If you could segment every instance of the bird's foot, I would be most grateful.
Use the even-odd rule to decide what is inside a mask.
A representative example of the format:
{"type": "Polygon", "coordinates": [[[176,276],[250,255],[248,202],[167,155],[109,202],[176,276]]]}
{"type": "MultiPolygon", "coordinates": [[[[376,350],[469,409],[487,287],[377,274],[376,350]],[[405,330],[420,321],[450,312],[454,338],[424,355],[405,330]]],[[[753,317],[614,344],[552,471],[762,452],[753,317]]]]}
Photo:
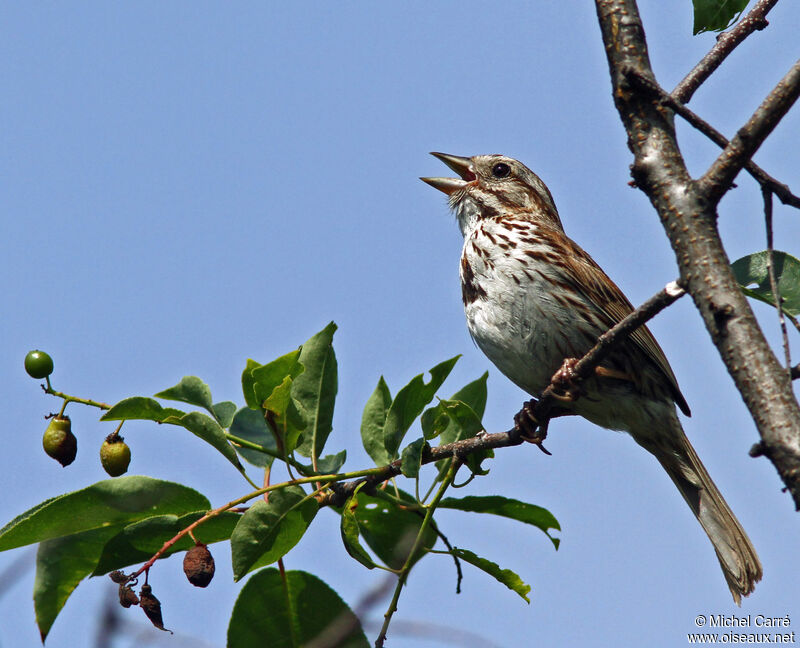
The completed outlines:
{"type": "Polygon", "coordinates": [[[546,439],[549,420],[540,423],[535,416],[533,409],[537,402],[535,399],[524,403],[522,409],[514,417],[515,429],[519,431],[520,437],[525,441],[536,445],[543,452],[548,455],[552,455],[543,445],[543,441],[546,439]]]}
{"type": "Polygon", "coordinates": [[[562,365],[556,372],[551,379],[551,384],[553,387],[552,396],[556,399],[569,402],[577,400],[583,393],[574,370],[578,362],[578,358],[568,358],[563,361],[562,365]]]}

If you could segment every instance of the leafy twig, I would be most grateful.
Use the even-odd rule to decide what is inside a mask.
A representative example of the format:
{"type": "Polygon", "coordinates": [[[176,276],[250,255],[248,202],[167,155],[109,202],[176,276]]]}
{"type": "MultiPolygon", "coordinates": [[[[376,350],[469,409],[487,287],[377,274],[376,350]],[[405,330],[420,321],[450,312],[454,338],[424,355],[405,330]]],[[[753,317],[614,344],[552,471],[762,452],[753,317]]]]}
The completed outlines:
{"type": "Polygon", "coordinates": [[[696,90],[720,65],[729,54],[754,31],[761,30],[768,26],[765,16],[776,4],[779,0],[760,0],[730,31],[720,34],[714,46],[674,89],[671,94],[673,98],[681,102],[688,103],[696,90]]]}

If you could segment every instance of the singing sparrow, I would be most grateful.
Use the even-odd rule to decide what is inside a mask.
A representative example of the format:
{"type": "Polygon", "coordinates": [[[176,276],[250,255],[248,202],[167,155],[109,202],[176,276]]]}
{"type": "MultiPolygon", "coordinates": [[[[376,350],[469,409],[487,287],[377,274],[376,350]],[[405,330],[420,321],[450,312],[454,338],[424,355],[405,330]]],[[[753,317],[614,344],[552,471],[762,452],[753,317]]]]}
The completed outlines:
{"type": "MultiPolygon", "coordinates": [[[[464,239],[460,265],[462,295],[468,327],[474,341],[503,374],[532,396],[538,396],[567,358],[580,358],[594,345],[600,335],[632,311],[632,305],[614,283],[584,250],[566,236],[552,197],[543,181],[519,161],[498,154],[467,157],[432,153],[461,177],[421,179],[447,195],[464,239]]],[[[637,443],[655,456],[679,490],[713,544],[728,585],[736,603],[752,592],[763,570],[751,542],[704,467],[684,433],[675,406],[688,416],[690,411],[664,353],[648,329],[643,325],[613,351],[602,365],[603,370],[581,385],[581,396],[558,405],[604,428],[628,431],[637,443]]]]}

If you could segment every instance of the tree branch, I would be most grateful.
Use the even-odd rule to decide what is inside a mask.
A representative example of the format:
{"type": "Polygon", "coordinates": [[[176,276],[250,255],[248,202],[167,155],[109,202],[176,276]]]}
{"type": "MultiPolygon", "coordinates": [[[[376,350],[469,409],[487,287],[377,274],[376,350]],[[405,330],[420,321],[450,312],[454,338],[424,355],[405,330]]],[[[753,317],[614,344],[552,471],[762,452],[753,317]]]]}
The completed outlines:
{"type": "Polygon", "coordinates": [[[759,430],[765,450],[800,510],[800,408],[793,393],[789,372],[777,361],[733,275],[716,226],[716,204],[748,157],[752,154],[792,103],[800,71],[794,68],[722,154],[702,183],[695,182],[689,175],[677,144],[671,111],[652,101],[650,93],[638,91],[627,80],[626,71],[634,70],[639,77],[655,80],[650,63],[643,29],[635,0],[595,0],[611,76],[613,97],[628,137],[628,145],[634,156],[632,174],[637,186],[645,192],[658,213],[676,256],[683,285],[690,294],[723,361],[759,430]]]}
{"type": "Polygon", "coordinates": [[[783,299],[781,296],[775,270],[773,239],[773,216],[772,193],[767,189],[762,189],[764,204],[765,224],[767,243],[767,263],[770,285],[770,289],[775,300],[780,329],[782,334],[784,353],[787,369],[791,370],[791,357],[789,341],[783,307],[783,299]]]}
{"type": "MultiPolygon", "coordinates": [[[[636,70],[624,70],[626,80],[636,89],[651,93],[660,102],[673,110],[695,128],[705,135],[723,149],[729,144],[729,140],[711,125],[679,101],[669,94],[653,80],[639,76],[636,70]]],[[[791,192],[790,188],[785,184],[781,183],[749,159],[744,167],[748,172],[762,187],[768,189],[785,204],[800,209],[800,198],[791,192]]]]}
{"type": "Polygon", "coordinates": [[[800,95],[800,60],[798,60],[765,99],[748,121],[737,133],[704,175],[698,182],[701,190],[707,199],[715,203],[727,192],[734,179],[741,169],[757,150],[794,103],[800,95]]]}
{"type": "Polygon", "coordinates": [[[752,10],[747,13],[730,31],[720,34],[714,46],[703,58],[672,91],[671,96],[678,101],[688,103],[696,90],[720,65],[736,47],[755,31],[765,29],[768,25],[765,15],[777,4],[778,0],[759,0],[752,10]]]}

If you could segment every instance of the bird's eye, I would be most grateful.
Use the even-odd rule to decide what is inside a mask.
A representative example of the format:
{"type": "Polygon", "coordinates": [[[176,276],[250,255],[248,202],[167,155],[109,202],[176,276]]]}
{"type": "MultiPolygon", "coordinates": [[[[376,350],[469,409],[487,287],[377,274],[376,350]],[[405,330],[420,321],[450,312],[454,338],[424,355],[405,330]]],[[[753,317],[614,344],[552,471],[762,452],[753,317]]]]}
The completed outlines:
{"type": "Polygon", "coordinates": [[[492,175],[496,178],[505,178],[510,174],[511,170],[510,166],[508,164],[501,162],[495,164],[492,168],[492,175]]]}

